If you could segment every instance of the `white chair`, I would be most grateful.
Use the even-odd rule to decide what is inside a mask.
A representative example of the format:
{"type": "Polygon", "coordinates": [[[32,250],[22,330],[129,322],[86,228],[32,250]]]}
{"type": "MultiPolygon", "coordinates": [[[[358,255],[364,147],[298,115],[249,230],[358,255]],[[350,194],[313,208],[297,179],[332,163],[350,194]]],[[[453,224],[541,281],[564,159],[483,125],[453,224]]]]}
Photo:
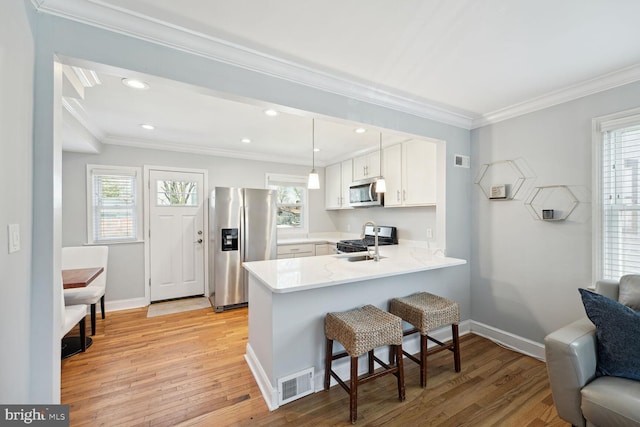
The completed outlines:
{"type": "Polygon", "coordinates": [[[63,338],[62,358],[65,358],[77,353],[78,351],[85,352],[87,347],[86,330],[86,324],[85,319],[86,315],[87,305],[83,304],[68,306],[65,305],[65,301],[63,293],[61,293],[60,301],[61,303],[61,340],[63,338]],[[64,337],[77,324],[79,324],[80,334],[79,341],[76,345],[73,338],[69,338],[63,339],[64,337]]]}
{"type": "Polygon", "coordinates": [[[64,299],[67,306],[79,304],[86,304],[90,305],[91,311],[91,336],[95,335],[96,313],[96,304],[100,299],[101,307],[101,318],[105,318],[104,298],[106,289],[108,254],[108,246],[82,246],[80,247],[66,247],[62,248],[61,259],[62,269],[74,269],[96,267],[103,267],[104,271],[97,277],[86,287],[67,289],[64,290],[64,299]]]}

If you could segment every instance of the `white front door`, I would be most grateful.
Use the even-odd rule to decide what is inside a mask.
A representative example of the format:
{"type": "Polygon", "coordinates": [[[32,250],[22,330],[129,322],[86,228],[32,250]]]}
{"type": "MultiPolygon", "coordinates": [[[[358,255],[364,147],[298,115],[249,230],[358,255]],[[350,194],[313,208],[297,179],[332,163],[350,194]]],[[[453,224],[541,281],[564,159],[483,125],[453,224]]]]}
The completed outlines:
{"type": "Polygon", "coordinates": [[[204,224],[205,193],[203,187],[204,177],[202,173],[150,170],[149,175],[149,243],[150,271],[150,301],[156,301],[204,294],[204,270],[206,238],[204,224]]]}

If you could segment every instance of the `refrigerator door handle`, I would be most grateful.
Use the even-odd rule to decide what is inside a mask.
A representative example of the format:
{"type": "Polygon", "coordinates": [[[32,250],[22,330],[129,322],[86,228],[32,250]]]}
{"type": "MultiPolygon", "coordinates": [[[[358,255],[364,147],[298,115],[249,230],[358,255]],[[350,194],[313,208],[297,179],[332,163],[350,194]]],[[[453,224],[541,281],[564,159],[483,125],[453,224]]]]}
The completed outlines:
{"type": "Polygon", "coordinates": [[[240,217],[239,221],[240,225],[238,238],[240,246],[239,250],[240,254],[240,261],[241,263],[245,262],[246,258],[246,221],[245,208],[243,204],[240,209],[240,217]]]}

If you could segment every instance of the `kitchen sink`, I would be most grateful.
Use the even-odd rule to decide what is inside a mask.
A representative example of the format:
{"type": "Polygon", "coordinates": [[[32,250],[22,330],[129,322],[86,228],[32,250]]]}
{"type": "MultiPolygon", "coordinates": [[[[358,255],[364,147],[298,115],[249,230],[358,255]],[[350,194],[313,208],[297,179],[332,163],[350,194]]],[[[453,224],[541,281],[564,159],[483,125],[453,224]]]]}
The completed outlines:
{"type": "MultiPolygon", "coordinates": [[[[374,259],[374,257],[367,255],[361,255],[357,256],[353,256],[346,258],[348,261],[353,262],[361,261],[372,260],[374,259]]],[[[378,258],[382,259],[386,257],[381,256],[378,258]]]]}

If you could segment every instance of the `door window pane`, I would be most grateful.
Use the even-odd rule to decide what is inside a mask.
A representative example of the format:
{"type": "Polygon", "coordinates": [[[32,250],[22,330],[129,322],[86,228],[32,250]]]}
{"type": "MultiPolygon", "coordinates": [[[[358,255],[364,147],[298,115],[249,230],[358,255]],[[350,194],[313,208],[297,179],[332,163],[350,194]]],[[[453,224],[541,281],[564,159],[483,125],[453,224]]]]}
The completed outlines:
{"type": "Polygon", "coordinates": [[[157,193],[156,202],[157,206],[198,206],[197,193],[197,183],[195,182],[168,180],[163,181],[157,181],[157,193]]]}

